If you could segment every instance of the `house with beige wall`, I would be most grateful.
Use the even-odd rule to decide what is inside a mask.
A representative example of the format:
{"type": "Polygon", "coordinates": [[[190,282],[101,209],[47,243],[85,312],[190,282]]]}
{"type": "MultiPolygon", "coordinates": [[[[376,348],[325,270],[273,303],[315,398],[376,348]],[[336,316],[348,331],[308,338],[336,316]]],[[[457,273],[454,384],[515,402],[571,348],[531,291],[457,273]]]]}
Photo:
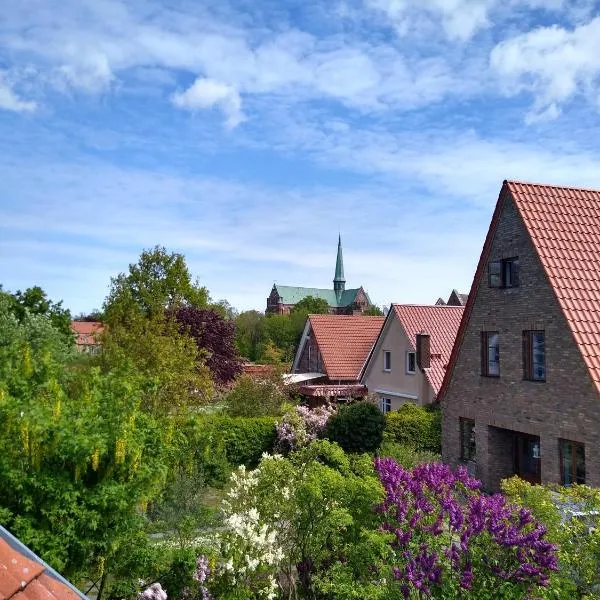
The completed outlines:
{"type": "Polygon", "coordinates": [[[452,350],[464,309],[464,306],[392,304],[382,328],[363,368],[361,381],[367,388],[369,393],[376,401],[383,412],[397,410],[403,403],[410,402],[420,405],[430,404],[436,400],[452,350]]]}

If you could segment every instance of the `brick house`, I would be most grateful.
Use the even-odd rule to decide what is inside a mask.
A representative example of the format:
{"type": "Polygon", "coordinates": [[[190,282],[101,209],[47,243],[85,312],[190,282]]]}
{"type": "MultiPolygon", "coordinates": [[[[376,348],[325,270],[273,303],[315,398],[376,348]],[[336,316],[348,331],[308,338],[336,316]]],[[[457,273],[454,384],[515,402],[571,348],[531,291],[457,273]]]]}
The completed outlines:
{"type": "Polygon", "coordinates": [[[447,301],[444,301],[441,297],[436,301],[436,305],[460,306],[466,306],[468,298],[468,294],[460,293],[455,289],[453,289],[447,301]]]}
{"type": "Polygon", "coordinates": [[[347,315],[360,314],[373,305],[362,285],[358,288],[346,289],[345,284],[341,235],[338,240],[338,245],[335,272],[332,289],[299,287],[274,284],[268,297],[266,311],[267,313],[288,314],[297,303],[309,296],[325,300],[328,304],[330,313],[347,315]]]}
{"type": "Polygon", "coordinates": [[[489,491],[498,490],[501,479],[517,474],[530,482],[581,483],[600,487],[600,457],[595,451],[600,443],[600,191],[547,186],[504,181],[476,271],[472,287],[440,394],[443,416],[443,460],[451,465],[465,463],[489,491]]]}
{"type": "Polygon", "coordinates": [[[361,381],[375,398],[382,411],[387,412],[397,409],[407,401],[422,405],[429,404],[435,401],[441,386],[464,310],[462,306],[441,306],[392,304],[376,341],[370,353],[362,372],[361,381]]]}
{"type": "Polygon", "coordinates": [[[341,399],[366,397],[367,389],[360,383],[360,376],[365,363],[383,325],[385,317],[355,315],[351,316],[341,315],[309,315],[292,365],[292,374],[299,374],[304,383],[298,387],[299,392],[307,398],[341,399]]]}

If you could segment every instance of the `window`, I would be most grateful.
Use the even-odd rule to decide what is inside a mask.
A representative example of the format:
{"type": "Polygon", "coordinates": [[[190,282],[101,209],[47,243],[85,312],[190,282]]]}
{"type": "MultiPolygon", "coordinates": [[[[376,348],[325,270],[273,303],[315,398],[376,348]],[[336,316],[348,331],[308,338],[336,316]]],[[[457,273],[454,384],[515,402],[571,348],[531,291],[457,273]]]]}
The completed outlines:
{"type": "Polygon", "coordinates": [[[546,377],[545,356],[545,332],[537,330],[523,331],[523,357],[524,379],[535,381],[545,381],[546,377]]]}
{"type": "Polygon", "coordinates": [[[381,398],[380,401],[380,408],[383,413],[389,413],[391,410],[391,399],[389,398],[381,398]]]}
{"type": "Polygon", "coordinates": [[[460,429],[461,459],[467,461],[474,461],[476,457],[475,432],[475,422],[470,419],[460,418],[460,429]]]}
{"type": "Polygon", "coordinates": [[[519,262],[518,257],[511,258],[495,261],[491,261],[488,265],[488,279],[489,287],[504,288],[519,287],[519,262]]]}
{"type": "Polygon", "coordinates": [[[500,368],[499,363],[500,359],[499,352],[499,332],[481,332],[481,373],[483,376],[494,377],[498,377],[500,374],[500,368]]]}
{"type": "Polygon", "coordinates": [[[406,372],[409,374],[414,374],[416,371],[416,353],[414,352],[410,352],[410,351],[406,353],[406,372]]]}
{"type": "Polygon", "coordinates": [[[389,351],[385,351],[383,352],[384,364],[384,371],[391,371],[391,352],[389,351]]]}
{"type": "Polygon", "coordinates": [[[574,483],[581,484],[585,484],[585,455],[584,444],[566,440],[559,440],[560,448],[561,481],[563,485],[568,486],[574,483]]]}

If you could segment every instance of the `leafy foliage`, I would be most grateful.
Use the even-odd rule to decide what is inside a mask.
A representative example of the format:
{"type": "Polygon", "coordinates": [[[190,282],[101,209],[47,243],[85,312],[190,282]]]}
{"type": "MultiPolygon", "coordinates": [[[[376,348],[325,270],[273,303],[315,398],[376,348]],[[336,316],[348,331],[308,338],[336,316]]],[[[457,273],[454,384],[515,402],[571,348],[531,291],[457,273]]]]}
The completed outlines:
{"type": "Polygon", "coordinates": [[[160,491],[166,475],[166,460],[171,430],[168,424],[141,410],[145,382],[125,367],[102,373],[96,368],[70,367],[69,359],[75,352],[46,316],[27,314],[20,324],[5,303],[0,301],[0,483],[3,524],[56,568],[71,577],[91,568],[108,569],[122,545],[143,526],[141,508],[160,491]]]}
{"type": "Polygon", "coordinates": [[[322,437],[329,420],[336,410],[335,405],[329,404],[323,405],[312,409],[304,405],[290,406],[282,418],[277,424],[277,442],[276,447],[278,451],[287,454],[288,452],[297,450],[314,440],[322,437]]]}
{"type": "Polygon", "coordinates": [[[329,304],[324,299],[311,296],[307,296],[299,301],[292,309],[292,314],[302,314],[305,316],[309,314],[329,314],[329,304]]]}
{"type": "Polygon", "coordinates": [[[405,403],[396,411],[391,412],[386,415],[385,435],[387,440],[397,443],[417,451],[424,451],[439,454],[441,450],[441,415],[438,407],[432,406],[421,407],[411,403],[405,403]]]}
{"type": "Polygon", "coordinates": [[[383,439],[383,433],[385,425],[385,418],[382,412],[375,406],[368,402],[359,402],[354,404],[344,405],[329,420],[324,434],[326,438],[337,443],[347,452],[374,452],[380,445],[383,439]]]}
{"type": "Polygon", "coordinates": [[[285,405],[291,401],[292,397],[283,384],[280,372],[275,371],[272,375],[263,379],[257,379],[244,375],[239,378],[230,392],[225,395],[224,400],[229,416],[244,417],[277,416],[281,414],[285,405]]]}
{"type": "Polygon", "coordinates": [[[69,310],[62,307],[62,301],[55,303],[49,299],[44,291],[38,285],[25,290],[24,292],[18,291],[13,294],[7,292],[3,292],[0,286],[0,293],[8,302],[9,309],[16,317],[18,321],[23,322],[27,314],[46,316],[50,319],[51,324],[64,335],[67,341],[73,343],[74,337],[71,327],[71,315],[69,310]]]}
{"type": "Polygon", "coordinates": [[[264,347],[267,341],[265,327],[265,316],[261,313],[255,310],[241,312],[235,320],[235,342],[240,355],[252,361],[259,361],[263,359],[264,347]]]}
{"type": "Polygon", "coordinates": [[[551,576],[551,582],[546,598],[596,598],[600,584],[600,490],[580,485],[574,485],[570,488],[548,485],[532,485],[517,477],[502,481],[502,491],[510,501],[526,508],[546,526],[548,539],[558,546],[559,571],[551,576]]]}
{"type": "Polygon", "coordinates": [[[185,305],[200,307],[206,307],[208,303],[208,291],[196,282],[192,282],[191,277],[183,255],[176,253],[168,253],[164,247],[157,246],[152,249],[143,251],[137,263],[130,264],[128,273],[122,273],[111,280],[111,288],[104,306],[105,318],[108,325],[113,327],[120,323],[127,324],[130,315],[142,314],[150,318],[155,317],[162,318],[167,309],[174,310],[185,305]]]}
{"type": "Polygon", "coordinates": [[[223,384],[231,382],[241,371],[241,364],[234,345],[235,327],[233,321],[225,319],[213,310],[200,308],[193,306],[183,306],[175,312],[176,319],[181,326],[182,332],[192,337],[195,341],[200,352],[208,354],[204,364],[209,368],[216,383],[223,384]]]}
{"type": "MultiPolygon", "coordinates": [[[[297,589],[301,597],[316,598],[341,577],[353,572],[353,584],[358,593],[374,587],[372,569],[359,569],[354,559],[358,548],[369,557],[376,555],[372,548],[383,548],[387,535],[375,532],[375,515],[371,507],[382,499],[382,490],[367,456],[352,460],[337,446],[326,441],[317,441],[284,460],[279,456],[265,456],[255,471],[240,470],[232,475],[231,487],[224,505],[224,529],[215,535],[223,562],[215,565],[215,571],[203,584],[218,598],[252,598],[259,596],[273,598],[279,589],[283,597],[295,598],[297,589]]],[[[327,591],[327,598],[343,598],[327,591]]]]}
{"type": "Polygon", "coordinates": [[[382,309],[375,305],[373,305],[368,308],[361,313],[365,316],[384,316],[382,309]]]}

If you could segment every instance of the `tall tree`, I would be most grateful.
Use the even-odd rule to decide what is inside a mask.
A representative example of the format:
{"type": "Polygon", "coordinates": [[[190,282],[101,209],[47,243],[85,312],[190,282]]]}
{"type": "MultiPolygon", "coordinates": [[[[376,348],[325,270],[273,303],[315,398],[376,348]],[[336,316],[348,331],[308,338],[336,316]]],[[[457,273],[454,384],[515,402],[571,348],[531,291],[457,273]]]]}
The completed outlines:
{"type": "Polygon", "coordinates": [[[377,306],[376,305],[372,305],[362,313],[365,316],[384,316],[384,314],[382,310],[377,306]]]}
{"type": "Polygon", "coordinates": [[[163,247],[157,246],[152,249],[143,251],[137,263],[129,265],[129,273],[122,273],[111,280],[111,288],[104,306],[107,323],[112,326],[123,320],[127,321],[133,312],[139,312],[148,317],[162,317],[168,309],[175,310],[180,306],[189,305],[199,307],[206,307],[208,303],[208,291],[197,282],[193,282],[183,255],[175,252],[170,253],[163,247]]]}
{"type": "Polygon", "coordinates": [[[182,326],[181,331],[190,335],[195,341],[200,352],[206,355],[205,364],[209,368],[216,383],[223,384],[231,382],[241,371],[241,363],[234,344],[235,326],[233,321],[225,319],[212,309],[202,309],[191,306],[185,306],[178,309],[176,313],[176,319],[182,326]]]}
{"type": "Polygon", "coordinates": [[[235,320],[236,334],[235,340],[237,349],[240,355],[252,361],[257,361],[261,359],[266,341],[265,322],[265,316],[261,313],[255,310],[241,312],[235,320]]]}

